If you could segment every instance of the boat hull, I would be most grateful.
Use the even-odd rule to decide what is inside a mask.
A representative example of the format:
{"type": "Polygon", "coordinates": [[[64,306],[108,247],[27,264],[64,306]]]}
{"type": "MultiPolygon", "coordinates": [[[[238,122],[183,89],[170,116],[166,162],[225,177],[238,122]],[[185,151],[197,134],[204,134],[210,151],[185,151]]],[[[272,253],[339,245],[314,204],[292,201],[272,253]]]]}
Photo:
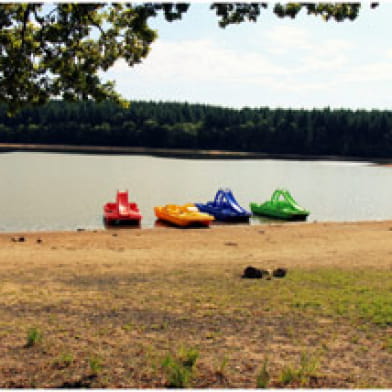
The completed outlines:
{"type": "Polygon", "coordinates": [[[250,208],[253,214],[258,215],[276,218],[286,220],[306,220],[309,214],[307,211],[303,212],[295,211],[289,209],[284,206],[278,207],[272,206],[268,201],[267,203],[261,204],[254,203],[250,203],[250,208]]]}
{"type": "Polygon", "coordinates": [[[192,211],[188,210],[190,206],[188,205],[182,206],[169,205],[165,206],[159,206],[154,208],[154,211],[157,218],[161,220],[180,227],[201,226],[208,227],[214,219],[214,217],[210,215],[196,211],[192,211]]]}
{"type": "Polygon", "coordinates": [[[250,215],[251,214],[237,214],[232,212],[232,210],[215,208],[210,206],[207,204],[203,204],[197,203],[196,205],[198,209],[202,212],[207,213],[213,216],[217,220],[225,222],[244,222],[249,221],[250,215]]]}

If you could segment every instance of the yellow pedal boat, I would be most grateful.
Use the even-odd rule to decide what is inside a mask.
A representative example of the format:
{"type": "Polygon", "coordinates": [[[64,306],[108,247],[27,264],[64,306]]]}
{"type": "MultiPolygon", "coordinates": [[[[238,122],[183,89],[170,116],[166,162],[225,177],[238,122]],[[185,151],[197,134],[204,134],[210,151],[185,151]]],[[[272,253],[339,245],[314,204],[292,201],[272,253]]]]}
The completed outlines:
{"type": "Polygon", "coordinates": [[[170,205],[160,206],[154,207],[155,214],[158,218],[162,220],[182,227],[186,226],[197,225],[208,226],[214,219],[214,217],[206,213],[199,212],[198,208],[193,204],[186,204],[182,206],[174,205],[170,205]]]}

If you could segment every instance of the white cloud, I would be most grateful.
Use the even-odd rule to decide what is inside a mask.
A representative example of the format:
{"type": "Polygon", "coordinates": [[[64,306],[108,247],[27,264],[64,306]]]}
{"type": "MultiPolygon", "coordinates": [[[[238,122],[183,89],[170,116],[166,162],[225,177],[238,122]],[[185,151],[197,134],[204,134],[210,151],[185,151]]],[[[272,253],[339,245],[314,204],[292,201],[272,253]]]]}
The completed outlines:
{"type": "Polygon", "coordinates": [[[378,62],[354,66],[347,71],[344,76],[344,80],[351,83],[355,82],[356,83],[381,82],[382,81],[386,82],[388,81],[392,81],[392,75],[391,71],[392,67],[392,61],[390,62],[378,62]]]}
{"type": "Polygon", "coordinates": [[[218,81],[222,82],[259,83],[268,83],[271,77],[288,76],[290,71],[284,66],[275,64],[259,53],[242,53],[223,48],[208,40],[196,40],[192,41],[172,42],[159,41],[154,45],[149,56],[142,64],[131,69],[123,62],[117,62],[111,72],[115,75],[125,76],[128,71],[139,77],[172,80],[176,82],[182,82],[190,80],[204,82],[218,81]]]}
{"type": "Polygon", "coordinates": [[[305,29],[293,26],[282,25],[274,27],[271,31],[266,33],[266,37],[269,42],[271,46],[269,50],[276,53],[282,54],[292,50],[308,50],[313,48],[313,44],[311,42],[311,37],[305,29]]]}
{"type": "MultiPolygon", "coordinates": [[[[130,69],[125,63],[118,61],[111,72],[116,77],[124,77],[129,76],[159,81],[171,80],[175,83],[183,83],[191,80],[195,82],[241,83],[262,85],[279,88],[292,88],[296,89],[298,76],[313,71],[322,69],[327,70],[332,70],[340,67],[347,60],[342,56],[335,56],[332,44],[321,50],[314,48],[314,52],[301,58],[297,65],[284,63],[279,59],[260,53],[245,53],[236,51],[232,49],[226,49],[209,40],[196,40],[192,41],[172,42],[159,41],[154,45],[148,58],[140,65],[130,69]]],[[[315,83],[301,83],[302,88],[322,88],[323,84],[319,81],[315,83]]]]}
{"type": "Polygon", "coordinates": [[[320,42],[306,29],[294,26],[283,25],[277,26],[271,31],[266,33],[268,44],[267,51],[273,55],[289,55],[293,63],[297,63],[300,65],[291,67],[291,72],[296,73],[304,73],[314,71],[336,70],[347,64],[348,60],[347,51],[353,48],[353,44],[346,40],[338,39],[330,39],[320,42]]]}
{"type": "Polygon", "coordinates": [[[261,92],[265,89],[274,90],[277,94],[314,92],[320,94],[354,83],[362,83],[366,81],[388,81],[392,79],[391,64],[386,61],[357,65],[350,57],[350,50],[354,48],[353,44],[341,39],[331,39],[320,42],[310,38],[304,29],[282,26],[269,33],[274,46],[288,34],[289,38],[283,42],[282,48],[288,53],[286,61],[280,56],[273,55],[271,50],[262,52],[247,52],[226,48],[211,40],[164,41],[160,40],[154,43],[151,52],[141,65],[130,68],[122,61],[118,61],[107,76],[116,79],[119,85],[128,84],[137,80],[141,85],[143,80],[147,89],[159,89],[159,84],[174,85],[177,90],[190,91],[195,84],[202,90],[204,85],[206,89],[216,88],[217,94],[221,85],[246,95],[246,89],[261,92]],[[298,54],[299,47],[304,50],[298,54]]]}

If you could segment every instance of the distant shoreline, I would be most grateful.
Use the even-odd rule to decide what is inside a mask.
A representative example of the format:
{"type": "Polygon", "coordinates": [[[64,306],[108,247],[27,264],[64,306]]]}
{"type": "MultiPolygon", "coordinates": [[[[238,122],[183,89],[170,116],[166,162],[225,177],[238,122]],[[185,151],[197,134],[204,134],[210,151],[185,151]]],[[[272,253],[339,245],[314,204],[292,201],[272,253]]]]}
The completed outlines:
{"type": "Polygon", "coordinates": [[[297,160],[311,161],[315,160],[340,161],[368,162],[385,165],[392,166],[392,159],[384,158],[370,158],[346,156],[322,155],[281,154],[276,154],[256,152],[241,152],[237,151],[176,149],[137,147],[105,146],[89,146],[85,145],[81,146],[74,145],[52,144],[0,143],[0,153],[21,151],[26,152],[76,153],[85,154],[130,155],[146,155],[159,157],[193,159],[274,159],[297,160]]]}

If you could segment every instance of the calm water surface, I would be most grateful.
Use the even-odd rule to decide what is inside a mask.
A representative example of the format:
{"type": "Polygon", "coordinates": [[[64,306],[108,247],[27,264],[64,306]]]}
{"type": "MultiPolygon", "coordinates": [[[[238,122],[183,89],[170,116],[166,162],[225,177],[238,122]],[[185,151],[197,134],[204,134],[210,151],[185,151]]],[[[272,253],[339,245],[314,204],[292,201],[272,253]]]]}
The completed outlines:
{"type": "MultiPolygon", "coordinates": [[[[280,187],[288,188],[296,200],[303,206],[311,211],[308,221],[351,221],[392,219],[392,168],[374,166],[364,163],[312,161],[256,160],[193,160],[160,158],[145,156],[88,155],[21,152],[0,154],[0,231],[7,232],[39,230],[66,230],[103,228],[102,207],[108,201],[114,201],[117,188],[123,190],[128,189],[131,199],[137,202],[144,217],[142,223],[143,227],[153,227],[156,221],[152,206],[172,203],[179,204],[212,200],[218,187],[230,187],[240,204],[247,208],[250,201],[262,202],[269,199],[274,189],[280,187]]],[[[268,221],[254,216],[250,224],[261,224],[268,221]]]]}

